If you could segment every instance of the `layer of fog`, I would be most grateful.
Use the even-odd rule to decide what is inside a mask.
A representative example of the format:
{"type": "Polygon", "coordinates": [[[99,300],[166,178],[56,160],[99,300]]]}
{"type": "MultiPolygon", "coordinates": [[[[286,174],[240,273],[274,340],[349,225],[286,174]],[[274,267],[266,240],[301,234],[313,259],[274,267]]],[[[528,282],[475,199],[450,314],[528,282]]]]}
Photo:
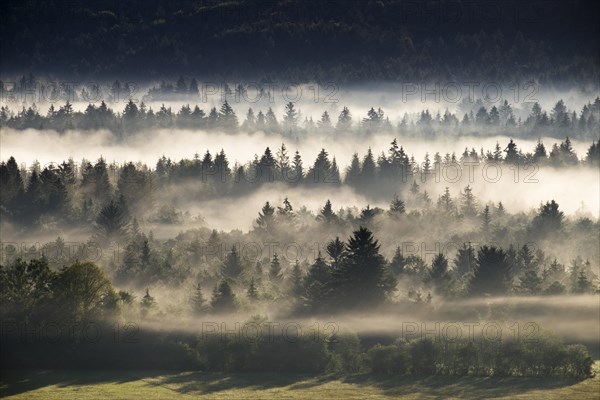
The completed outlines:
{"type": "MultiPolygon", "coordinates": [[[[168,313],[161,318],[160,323],[144,322],[145,326],[156,330],[173,329],[205,334],[214,331],[230,335],[236,331],[238,336],[255,332],[244,328],[251,320],[250,315],[260,315],[271,323],[272,333],[286,329],[289,336],[293,338],[299,332],[304,335],[314,334],[317,329],[321,335],[354,332],[362,336],[382,336],[412,338],[429,337],[438,339],[469,338],[493,340],[499,338],[506,340],[517,338],[521,340],[533,340],[548,333],[558,335],[569,342],[584,342],[597,348],[600,329],[598,322],[598,295],[547,296],[478,298],[463,300],[434,300],[430,305],[418,306],[383,306],[378,309],[305,317],[291,317],[271,304],[255,310],[251,313],[243,313],[190,317],[181,307],[187,297],[182,293],[174,298],[171,291],[154,290],[157,300],[168,313]]],[[[266,335],[267,328],[262,326],[266,335]]]]}
{"type": "MultiPolygon", "coordinates": [[[[331,158],[335,157],[342,173],[349,164],[353,153],[358,152],[361,159],[370,147],[376,157],[382,152],[387,153],[390,143],[396,135],[378,133],[367,138],[309,137],[297,142],[259,132],[251,134],[241,133],[234,135],[203,131],[161,130],[135,135],[123,142],[116,141],[108,131],[90,132],[69,131],[64,134],[49,131],[3,129],[0,136],[2,145],[0,155],[4,161],[11,155],[26,169],[36,160],[43,166],[72,158],[79,163],[83,158],[94,161],[103,156],[108,163],[143,162],[153,169],[158,158],[164,155],[176,162],[182,158],[192,158],[197,152],[201,157],[207,149],[214,153],[224,148],[231,165],[235,162],[245,163],[262,154],[268,145],[274,152],[285,141],[291,157],[296,149],[300,151],[306,169],[312,164],[321,148],[326,148],[331,158]]],[[[485,171],[476,168],[471,175],[468,167],[462,166],[460,172],[461,179],[454,183],[457,170],[450,169],[439,170],[437,176],[428,177],[426,188],[434,202],[448,185],[454,198],[469,183],[481,203],[502,201],[509,212],[530,211],[546,201],[554,198],[566,214],[573,215],[598,217],[600,208],[600,173],[587,167],[556,169],[542,166],[539,171],[522,167],[515,169],[505,165],[501,168],[501,178],[496,182],[494,167],[485,171]]],[[[186,203],[185,188],[180,193],[172,189],[171,196],[177,207],[193,216],[201,215],[209,226],[220,229],[249,229],[261,206],[266,200],[279,205],[286,195],[296,206],[303,205],[316,213],[328,197],[336,208],[354,206],[361,208],[368,204],[386,209],[394,191],[400,192],[402,184],[398,183],[397,188],[385,187],[386,196],[359,194],[350,189],[323,185],[317,189],[267,185],[241,199],[203,201],[193,197],[186,203]]],[[[466,147],[491,151],[498,141],[503,149],[509,141],[508,137],[483,137],[441,138],[429,141],[398,137],[399,144],[420,163],[427,151],[432,158],[435,152],[461,154],[466,147]]],[[[516,140],[518,147],[525,152],[533,151],[537,140],[516,140]]],[[[573,140],[573,146],[578,155],[583,158],[590,143],[573,140]]],[[[548,138],[545,142],[548,151],[556,140],[548,138]]]]}
{"type": "MultiPolygon", "coordinates": [[[[256,82],[198,82],[199,94],[193,97],[170,94],[164,99],[153,98],[147,94],[149,89],[160,86],[161,82],[128,82],[134,90],[132,95],[124,91],[115,98],[111,89],[113,82],[100,83],[101,93],[90,90],[89,85],[70,82],[70,87],[78,94],[78,98],[70,97],[74,110],[84,111],[89,103],[99,105],[103,99],[116,112],[121,112],[130,98],[139,105],[142,101],[156,111],[164,104],[176,113],[184,104],[197,105],[207,113],[213,107],[219,109],[225,98],[231,104],[241,121],[250,106],[256,112],[261,109],[265,112],[271,106],[280,121],[283,115],[285,104],[292,101],[301,115],[301,121],[306,117],[317,121],[324,111],[328,111],[334,121],[344,106],[349,107],[354,117],[355,122],[365,117],[371,107],[381,107],[394,125],[398,123],[405,113],[411,115],[427,109],[434,115],[438,113],[443,114],[445,110],[455,113],[462,119],[461,102],[484,99],[488,109],[494,105],[498,107],[506,100],[511,106],[516,118],[526,119],[534,103],[538,102],[544,110],[549,112],[559,99],[563,99],[569,110],[579,113],[583,106],[600,95],[598,87],[560,89],[536,82],[458,81],[449,80],[433,82],[383,82],[358,85],[340,85],[335,82],[303,84],[292,82],[263,83],[264,92],[260,92],[256,82]],[[234,90],[240,83],[246,87],[246,93],[240,94],[234,90]],[[81,91],[85,87],[91,95],[82,96],[81,91]]],[[[45,114],[52,103],[56,109],[65,101],[48,101],[48,95],[41,93],[35,97],[39,111],[45,114]]],[[[2,105],[7,106],[14,111],[20,111],[21,107],[35,104],[31,94],[19,101],[7,101],[3,98],[2,105]]]]}

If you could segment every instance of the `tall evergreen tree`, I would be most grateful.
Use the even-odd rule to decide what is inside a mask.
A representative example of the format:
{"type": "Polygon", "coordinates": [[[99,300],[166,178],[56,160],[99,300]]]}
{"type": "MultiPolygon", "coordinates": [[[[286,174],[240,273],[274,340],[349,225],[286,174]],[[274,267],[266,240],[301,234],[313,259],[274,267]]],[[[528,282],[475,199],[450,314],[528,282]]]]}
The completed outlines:
{"type": "Polygon", "coordinates": [[[378,241],[374,239],[372,233],[367,229],[361,226],[350,238],[347,245],[347,255],[342,266],[339,270],[334,271],[333,288],[338,307],[354,308],[359,307],[367,307],[383,302],[389,294],[395,290],[396,281],[386,268],[385,260],[379,252],[380,247],[378,241]]]}
{"type": "Polygon", "coordinates": [[[211,301],[211,305],[213,312],[218,313],[222,313],[231,312],[235,311],[236,307],[235,300],[235,295],[232,290],[230,284],[225,280],[221,280],[214,288],[211,301]]]}

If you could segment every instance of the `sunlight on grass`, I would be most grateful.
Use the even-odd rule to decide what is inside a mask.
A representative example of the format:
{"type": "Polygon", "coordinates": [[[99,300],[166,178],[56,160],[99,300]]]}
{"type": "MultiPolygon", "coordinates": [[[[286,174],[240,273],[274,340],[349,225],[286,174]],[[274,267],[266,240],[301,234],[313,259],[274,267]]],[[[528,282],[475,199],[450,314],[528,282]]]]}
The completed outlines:
{"type": "Polygon", "coordinates": [[[335,376],[331,375],[315,376],[295,374],[272,374],[245,373],[230,374],[193,372],[173,373],[146,371],[109,372],[83,371],[24,371],[3,373],[0,388],[0,397],[13,400],[104,399],[188,399],[192,398],[213,399],[385,399],[456,398],[541,399],[547,400],[578,399],[598,399],[600,392],[600,365],[597,361],[594,367],[595,377],[581,382],[555,379],[529,378],[493,378],[433,376],[424,378],[363,375],[335,376]]]}

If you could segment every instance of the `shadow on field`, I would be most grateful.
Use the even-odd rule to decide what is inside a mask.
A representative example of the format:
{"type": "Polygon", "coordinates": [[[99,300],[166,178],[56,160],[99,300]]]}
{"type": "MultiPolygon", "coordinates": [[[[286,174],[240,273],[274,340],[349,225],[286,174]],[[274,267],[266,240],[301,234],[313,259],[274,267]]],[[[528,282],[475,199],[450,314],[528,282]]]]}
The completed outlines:
{"type": "Polygon", "coordinates": [[[0,370],[0,398],[11,395],[19,394],[48,386],[55,385],[59,387],[92,385],[103,383],[125,383],[165,374],[165,372],[141,371],[123,371],[69,370],[0,370]]]}
{"type": "Polygon", "coordinates": [[[484,398],[497,397],[511,397],[534,390],[544,389],[549,390],[573,385],[581,381],[576,379],[534,378],[464,377],[435,376],[421,377],[396,377],[365,375],[354,375],[339,379],[345,383],[354,384],[362,386],[371,386],[378,387],[383,390],[384,394],[392,396],[407,395],[418,393],[424,396],[434,396],[442,398],[451,397],[484,398]]]}
{"type": "Polygon", "coordinates": [[[325,384],[334,382],[381,389],[385,395],[393,396],[408,395],[418,393],[424,396],[482,398],[506,396],[510,397],[538,389],[553,389],[576,384],[580,380],[570,379],[536,378],[449,377],[443,376],[415,377],[392,377],[384,375],[326,375],[318,376],[302,374],[270,373],[220,373],[157,371],[103,371],[81,370],[37,371],[22,370],[12,371],[2,370],[0,374],[0,397],[19,394],[54,384],[59,387],[91,385],[105,383],[113,383],[120,384],[142,380],[146,385],[165,388],[176,393],[201,395],[236,389],[257,390],[287,387],[291,391],[312,388],[325,384]]]}
{"type": "Polygon", "coordinates": [[[168,376],[164,376],[147,383],[168,388],[179,393],[190,394],[206,394],[235,389],[256,390],[287,387],[291,390],[300,390],[315,387],[332,382],[338,381],[345,384],[374,387],[381,389],[385,395],[393,396],[406,395],[417,393],[427,396],[485,398],[500,396],[513,396],[538,389],[553,389],[573,385],[581,381],[576,379],[534,378],[500,378],[478,377],[447,377],[441,376],[419,377],[393,377],[382,375],[369,375],[359,374],[346,376],[334,375],[326,375],[320,376],[295,374],[253,373],[218,374],[214,373],[189,372],[168,376]]]}

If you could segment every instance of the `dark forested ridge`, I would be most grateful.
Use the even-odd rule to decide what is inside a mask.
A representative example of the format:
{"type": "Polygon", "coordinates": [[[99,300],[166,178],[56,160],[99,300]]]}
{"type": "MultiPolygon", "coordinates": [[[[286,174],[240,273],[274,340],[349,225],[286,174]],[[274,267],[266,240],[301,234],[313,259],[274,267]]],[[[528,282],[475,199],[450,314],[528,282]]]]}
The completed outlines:
{"type": "Polygon", "coordinates": [[[272,1],[265,2],[237,1],[153,1],[139,7],[133,1],[25,1],[4,1],[1,6],[2,22],[0,26],[2,67],[0,72],[6,76],[31,72],[59,78],[89,78],[154,79],[186,74],[205,79],[280,79],[299,82],[316,81],[356,82],[361,81],[454,79],[512,81],[533,80],[544,83],[576,85],[598,84],[598,2],[582,0],[568,2],[552,1],[535,1],[523,3],[519,1],[441,1],[427,2],[397,1],[272,1]]]}

